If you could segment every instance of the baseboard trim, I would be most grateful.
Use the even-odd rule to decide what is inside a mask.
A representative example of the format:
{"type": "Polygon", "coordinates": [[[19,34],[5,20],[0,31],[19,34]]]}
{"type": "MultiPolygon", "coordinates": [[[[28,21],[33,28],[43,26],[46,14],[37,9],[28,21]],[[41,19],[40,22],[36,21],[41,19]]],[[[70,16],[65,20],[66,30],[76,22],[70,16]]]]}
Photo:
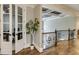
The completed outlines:
{"type": "Polygon", "coordinates": [[[16,55],[20,52],[26,48],[24,48],[22,49],[16,53],[15,51],[15,55],[16,55]]]}
{"type": "Polygon", "coordinates": [[[43,49],[38,47],[38,46],[34,44],[34,46],[40,53],[43,52],[43,49]]]}

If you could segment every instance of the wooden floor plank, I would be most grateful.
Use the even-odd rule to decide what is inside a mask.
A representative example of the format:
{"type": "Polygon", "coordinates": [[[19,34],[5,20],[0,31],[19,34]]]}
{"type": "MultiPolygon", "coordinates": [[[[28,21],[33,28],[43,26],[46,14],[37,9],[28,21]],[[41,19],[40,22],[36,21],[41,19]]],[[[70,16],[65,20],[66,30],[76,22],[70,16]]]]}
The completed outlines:
{"type": "Polygon", "coordinates": [[[59,41],[57,45],[57,47],[52,47],[48,49],[44,50],[45,51],[41,53],[39,52],[35,49],[32,50],[29,48],[24,49],[17,53],[16,55],[78,55],[79,54],[76,50],[74,42],[75,44],[75,41],[73,40],[69,41],[70,42],[66,41],[59,41]]]}

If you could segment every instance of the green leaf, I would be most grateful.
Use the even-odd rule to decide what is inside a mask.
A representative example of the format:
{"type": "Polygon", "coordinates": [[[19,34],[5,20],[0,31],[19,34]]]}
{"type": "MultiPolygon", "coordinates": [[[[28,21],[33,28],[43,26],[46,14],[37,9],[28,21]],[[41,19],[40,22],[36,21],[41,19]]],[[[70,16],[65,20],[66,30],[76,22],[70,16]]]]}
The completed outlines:
{"type": "Polygon", "coordinates": [[[28,34],[33,33],[31,32],[36,32],[39,28],[39,23],[38,18],[34,18],[36,19],[34,21],[30,20],[31,21],[27,22],[26,26],[26,30],[28,34]]]}

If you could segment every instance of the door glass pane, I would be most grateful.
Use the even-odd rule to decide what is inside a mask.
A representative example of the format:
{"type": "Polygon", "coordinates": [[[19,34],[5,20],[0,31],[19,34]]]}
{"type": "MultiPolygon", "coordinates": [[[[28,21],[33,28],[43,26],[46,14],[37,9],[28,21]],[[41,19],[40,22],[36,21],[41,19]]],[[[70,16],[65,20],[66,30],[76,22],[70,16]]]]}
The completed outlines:
{"type": "Polygon", "coordinates": [[[17,35],[18,40],[22,39],[23,35],[22,36],[22,32],[18,33],[18,37],[17,35]]]}
{"type": "Polygon", "coordinates": [[[12,43],[15,43],[15,5],[13,3],[12,8],[12,43]]]}
{"type": "Polygon", "coordinates": [[[4,4],[3,7],[3,12],[5,13],[9,13],[9,4],[4,4]]]}
{"type": "Polygon", "coordinates": [[[22,24],[18,24],[18,31],[22,31],[22,24]]]}
{"type": "Polygon", "coordinates": [[[15,5],[12,5],[12,15],[15,15],[15,5]]]}
{"type": "Polygon", "coordinates": [[[18,14],[21,15],[22,15],[22,8],[18,7],[18,14]]]}
{"type": "Polygon", "coordinates": [[[9,32],[9,24],[3,24],[3,32],[9,32]]]}
{"type": "Polygon", "coordinates": [[[3,14],[3,22],[8,22],[9,24],[9,14],[3,14]]]}
{"type": "Polygon", "coordinates": [[[4,4],[3,7],[3,40],[5,41],[9,41],[9,15],[10,17],[9,12],[9,4],[4,4]]]}
{"type": "Polygon", "coordinates": [[[18,23],[22,23],[22,16],[18,16],[18,23]]]}
{"type": "Polygon", "coordinates": [[[9,41],[9,33],[3,33],[3,37],[4,41],[9,41]]]}
{"type": "Polygon", "coordinates": [[[23,21],[22,16],[22,8],[18,7],[18,16],[17,14],[18,18],[18,31],[17,38],[18,40],[22,39],[22,19],[23,21]]]}
{"type": "Polygon", "coordinates": [[[14,34],[15,31],[15,5],[13,3],[12,8],[12,30],[14,34]]]}

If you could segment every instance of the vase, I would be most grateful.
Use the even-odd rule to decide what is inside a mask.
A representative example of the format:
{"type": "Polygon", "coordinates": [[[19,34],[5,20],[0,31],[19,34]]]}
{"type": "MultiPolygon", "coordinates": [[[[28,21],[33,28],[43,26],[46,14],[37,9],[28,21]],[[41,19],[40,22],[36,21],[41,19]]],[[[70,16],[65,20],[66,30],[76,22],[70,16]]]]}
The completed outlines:
{"type": "Polygon", "coordinates": [[[33,50],[34,48],[33,44],[32,46],[31,44],[30,49],[33,50]]]}

